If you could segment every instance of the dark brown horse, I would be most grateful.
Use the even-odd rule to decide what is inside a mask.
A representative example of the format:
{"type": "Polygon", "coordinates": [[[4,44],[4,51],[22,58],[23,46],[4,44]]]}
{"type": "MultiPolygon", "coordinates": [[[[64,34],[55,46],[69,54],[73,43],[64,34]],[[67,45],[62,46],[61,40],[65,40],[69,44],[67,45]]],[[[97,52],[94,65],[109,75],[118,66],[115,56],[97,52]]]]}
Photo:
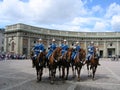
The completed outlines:
{"type": "Polygon", "coordinates": [[[37,76],[37,81],[41,81],[43,72],[43,69],[45,65],[46,61],[46,52],[40,52],[37,58],[37,60],[35,60],[35,64],[37,76]]]}
{"type": "Polygon", "coordinates": [[[73,77],[76,75],[76,69],[77,71],[78,77],[78,81],[80,81],[80,73],[83,65],[84,59],[85,61],[86,54],[85,50],[81,48],[79,52],[77,52],[77,54],[72,65],[73,77]]]}
{"type": "Polygon", "coordinates": [[[62,56],[61,62],[62,68],[62,78],[64,79],[65,77],[66,81],[68,79],[69,69],[71,60],[71,56],[72,54],[73,48],[69,48],[66,53],[62,56]],[[67,72],[66,74],[66,78],[65,75],[65,67],[67,72]]]}
{"type": "Polygon", "coordinates": [[[56,71],[57,65],[60,58],[62,54],[61,55],[61,50],[63,50],[59,47],[57,47],[53,52],[51,56],[49,58],[49,63],[48,61],[49,67],[49,71],[51,84],[55,83],[54,82],[56,71]]]}
{"type": "Polygon", "coordinates": [[[93,81],[95,78],[95,73],[98,65],[98,61],[97,58],[98,60],[96,53],[96,47],[94,47],[95,49],[94,48],[94,53],[91,58],[92,59],[86,62],[87,64],[88,76],[92,76],[93,81]]]}

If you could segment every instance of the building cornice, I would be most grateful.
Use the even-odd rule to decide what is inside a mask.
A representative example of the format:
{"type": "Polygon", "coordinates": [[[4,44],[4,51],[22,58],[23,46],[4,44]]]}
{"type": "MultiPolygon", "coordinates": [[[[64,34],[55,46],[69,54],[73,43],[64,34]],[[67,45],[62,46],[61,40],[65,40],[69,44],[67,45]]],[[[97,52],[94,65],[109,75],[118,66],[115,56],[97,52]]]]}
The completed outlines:
{"type": "Polygon", "coordinates": [[[120,32],[79,32],[69,31],[57,30],[44,28],[32,26],[20,23],[16,24],[7,26],[6,25],[5,34],[19,32],[36,33],[35,34],[51,35],[57,36],[72,37],[88,38],[120,38],[120,32]]]}

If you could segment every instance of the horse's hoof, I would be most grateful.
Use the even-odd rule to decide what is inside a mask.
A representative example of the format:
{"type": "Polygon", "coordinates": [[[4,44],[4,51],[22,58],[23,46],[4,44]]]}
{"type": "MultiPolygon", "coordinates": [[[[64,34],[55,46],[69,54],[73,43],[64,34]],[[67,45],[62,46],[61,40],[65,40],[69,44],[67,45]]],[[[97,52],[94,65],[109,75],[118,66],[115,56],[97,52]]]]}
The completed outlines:
{"type": "Polygon", "coordinates": [[[67,76],[65,79],[68,80],[67,76]]]}
{"type": "Polygon", "coordinates": [[[54,81],[49,82],[52,84],[54,84],[54,81]]]}
{"type": "Polygon", "coordinates": [[[80,78],[78,78],[77,81],[80,81],[80,78]]]}
{"type": "Polygon", "coordinates": [[[92,78],[93,82],[95,79],[96,78],[92,78]]]}
{"type": "Polygon", "coordinates": [[[72,76],[73,80],[75,77],[76,76],[72,76]]]}
{"type": "Polygon", "coordinates": [[[65,80],[63,78],[62,82],[65,83],[65,80]]]}
{"type": "Polygon", "coordinates": [[[93,76],[89,74],[88,77],[89,77],[93,76]]]}
{"type": "Polygon", "coordinates": [[[38,78],[36,82],[39,83],[40,81],[38,78]]]}
{"type": "Polygon", "coordinates": [[[59,76],[59,78],[62,78],[62,76],[59,76]]]}

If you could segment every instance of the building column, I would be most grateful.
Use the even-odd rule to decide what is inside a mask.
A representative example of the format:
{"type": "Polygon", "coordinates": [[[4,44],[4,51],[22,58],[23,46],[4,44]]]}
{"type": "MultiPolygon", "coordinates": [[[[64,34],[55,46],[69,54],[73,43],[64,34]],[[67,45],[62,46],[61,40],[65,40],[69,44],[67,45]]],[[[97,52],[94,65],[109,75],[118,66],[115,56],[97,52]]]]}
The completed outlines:
{"type": "MultiPolygon", "coordinates": [[[[86,51],[87,52],[88,51],[87,48],[87,44],[85,39],[84,48],[86,51]]],[[[87,54],[87,53],[86,52],[86,54],[87,54]]]]}
{"type": "Polygon", "coordinates": [[[116,51],[116,55],[119,55],[119,43],[117,39],[116,51]]]}
{"type": "Polygon", "coordinates": [[[4,51],[7,52],[8,52],[9,45],[7,35],[5,33],[4,45],[4,51]]]}
{"type": "Polygon", "coordinates": [[[46,48],[47,46],[46,51],[48,51],[48,48],[50,43],[49,38],[47,41],[47,45],[46,48]]]}
{"type": "Polygon", "coordinates": [[[19,37],[19,53],[22,54],[23,54],[23,37],[19,37]]]}
{"type": "Polygon", "coordinates": [[[87,48],[87,44],[85,40],[84,47],[85,50],[87,48]]]}
{"type": "Polygon", "coordinates": [[[106,41],[104,41],[104,45],[103,52],[103,57],[107,57],[107,52],[106,41]]]}
{"type": "Polygon", "coordinates": [[[28,55],[27,55],[29,59],[30,55],[31,47],[30,45],[32,44],[30,42],[31,40],[29,36],[28,41],[28,55]]]}

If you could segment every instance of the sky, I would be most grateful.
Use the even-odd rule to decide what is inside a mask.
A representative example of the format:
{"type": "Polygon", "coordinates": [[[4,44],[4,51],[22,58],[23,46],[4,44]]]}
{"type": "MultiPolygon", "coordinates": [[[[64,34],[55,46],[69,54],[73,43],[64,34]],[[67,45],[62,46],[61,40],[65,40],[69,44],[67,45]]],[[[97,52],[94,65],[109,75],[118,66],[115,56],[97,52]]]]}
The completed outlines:
{"type": "Polygon", "coordinates": [[[0,28],[5,28],[5,26],[14,24],[18,23],[22,23],[34,26],[52,29],[59,30],[71,31],[84,32],[120,32],[120,0],[0,0],[0,28]]]}

